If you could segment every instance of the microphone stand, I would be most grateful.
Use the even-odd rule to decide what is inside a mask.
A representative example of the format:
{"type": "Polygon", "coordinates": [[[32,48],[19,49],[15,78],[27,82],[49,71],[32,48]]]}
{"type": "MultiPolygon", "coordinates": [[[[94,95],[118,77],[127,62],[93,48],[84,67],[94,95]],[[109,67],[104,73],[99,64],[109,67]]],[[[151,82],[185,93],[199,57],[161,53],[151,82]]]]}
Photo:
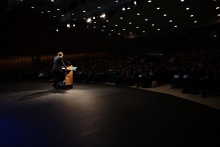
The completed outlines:
{"type": "Polygon", "coordinates": [[[69,64],[72,65],[68,60],[64,60],[69,64]]]}

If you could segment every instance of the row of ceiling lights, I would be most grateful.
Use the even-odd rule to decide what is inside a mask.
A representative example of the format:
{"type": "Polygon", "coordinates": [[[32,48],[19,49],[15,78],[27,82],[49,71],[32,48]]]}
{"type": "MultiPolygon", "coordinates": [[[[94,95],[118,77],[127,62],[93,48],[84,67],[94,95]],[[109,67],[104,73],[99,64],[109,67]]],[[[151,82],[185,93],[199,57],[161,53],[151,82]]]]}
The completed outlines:
{"type": "MultiPolygon", "coordinates": [[[[157,10],[160,10],[160,7],[157,7],[157,10]]],[[[190,8],[188,7],[186,8],[186,10],[189,10],[190,8]]],[[[123,11],[125,11],[125,9],[123,9],[124,7],[122,8],[123,11]]],[[[219,7],[216,7],[216,9],[219,9],[219,7]]],[[[193,15],[190,15],[190,17],[193,17],[193,15]]],[[[129,11],[130,7],[127,8],[129,11]]],[[[50,11],[47,11],[48,13],[50,13],[50,11]]],[[[138,12],[137,15],[140,15],[138,12]]],[[[31,8],[34,8],[34,7],[31,7],[31,8]]],[[[57,9],[59,11],[60,9],[57,9]]],[[[83,11],[85,13],[86,11],[83,11]]],[[[41,13],[44,13],[44,12],[41,12],[41,13]]],[[[163,15],[166,16],[166,14],[163,15]]],[[[220,14],[217,15],[220,16],[220,14]]],[[[61,15],[63,17],[64,15],[61,15]]],[[[53,17],[56,17],[56,16],[53,16],[53,17]]],[[[100,16],[102,18],[103,16],[100,16]]],[[[73,16],[74,14],[72,14],[73,16]]],[[[103,14],[102,15],[103,15],[103,14]]],[[[105,15],[105,14],[104,14],[105,15]]],[[[105,17],[105,16],[104,17],[105,17]]]]}
{"type": "MultiPolygon", "coordinates": [[[[90,18],[90,17],[86,19],[87,24],[88,23],[92,23],[92,18],[90,18]]],[[[106,14],[104,13],[100,15],[100,19],[101,18],[105,19],[106,18],[106,14]]],[[[67,24],[67,27],[70,28],[70,24],[67,24]]],[[[158,7],[157,9],[159,10],[161,8],[158,7]]],[[[137,15],[140,15],[140,13],[137,13],[137,15]]],[[[190,17],[193,17],[193,15],[190,15],[190,17]]],[[[120,17],[120,19],[123,19],[123,17],[120,17]]],[[[145,21],[148,21],[148,19],[145,19],[145,21]]],[[[106,22],[109,22],[109,20],[106,20],[106,22]]],[[[169,20],[169,22],[172,22],[172,20],[169,20]]],[[[197,23],[197,21],[194,21],[194,23],[197,23]]],[[[129,24],[132,24],[132,22],[129,22],[129,24]]],[[[93,26],[93,28],[96,28],[96,26],[93,26]]],[[[136,29],[139,29],[139,27],[136,27],[136,29]]],[[[160,29],[156,29],[159,31],[160,31],[160,29]]],[[[128,6],[127,9],[130,9],[128,6]]],[[[165,13],[164,16],[167,16],[165,13]]],[[[94,20],[96,18],[94,17],[93,17],[94,20]]],[[[118,26],[116,23],[115,26],[118,26]]],[[[153,23],[152,26],[155,26],[153,23]]],[[[177,27],[177,25],[173,26],[176,27],[177,27]]],[[[123,7],[122,10],[124,11],[123,7]]],[[[186,9],[189,10],[189,8],[186,9]]],[[[89,28],[89,26],[86,27],[89,28]]],[[[122,30],[125,31],[125,29],[122,30]]],[[[112,32],[114,31],[112,30],[111,30],[112,32]]],[[[145,33],[145,31],[142,32],[145,33]]],[[[132,32],[129,33],[132,34],[132,32]]],[[[117,34],[120,35],[120,33],[117,34]]],[[[75,23],[74,26],[75,28],[75,23]]],[[[104,31],[103,29],[102,32],[104,31]]],[[[96,23],[95,21],[94,23],[96,23]]],[[[103,27],[105,27],[104,25],[103,27]]],[[[110,33],[109,35],[111,35],[110,33]]]]}
{"type": "MultiPolygon", "coordinates": [[[[129,11],[130,7],[124,6],[123,6],[122,9],[124,12],[127,8],[129,11]]],[[[137,5],[139,3],[137,1],[133,1],[134,5],[137,5]]],[[[149,0],[147,1],[150,3],[153,1],[149,0]]],[[[160,10],[160,7],[157,7],[157,10],[160,10]]],[[[186,10],[189,10],[189,7],[187,7],[186,10]]],[[[57,10],[59,11],[61,9],[58,8],[57,10]]],[[[85,13],[87,11],[84,10],[83,12],[85,13]]],[[[51,2],[54,2],[54,0],[51,0],[51,2]]],[[[184,2],[184,0],[181,0],[181,2],[184,2]]],[[[216,9],[219,9],[219,7],[216,7],[216,9]]],[[[118,0],[117,0],[114,2],[118,2],[118,0]]],[[[48,11],[46,12],[50,13],[50,11],[48,11]]],[[[62,17],[65,15],[61,15],[62,17]]],[[[30,8],[35,8],[33,7],[32,7],[30,8]]],[[[102,8],[100,7],[99,7],[97,8],[102,8]]],[[[40,13],[45,13],[43,12],[42,12],[40,13]]],[[[166,16],[166,14],[163,15],[166,16]]],[[[217,15],[220,16],[220,14],[217,15]]],[[[193,17],[193,15],[190,16],[193,17]]],[[[55,16],[54,16],[52,17],[57,17],[55,16]]],[[[213,0],[215,1],[217,0],[213,0]]],[[[138,15],[138,14],[137,13],[137,15],[138,15]]]]}
{"type": "MultiPolygon", "coordinates": [[[[106,18],[106,14],[104,13],[100,15],[100,19],[101,18],[105,19],[106,18]]],[[[92,23],[92,18],[91,18],[87,18],[86,21],[88,23],[92,23]]],[[[127,8],[129,11],[130,7],[125,7],[125,5],[122,9],[124,12],[127,8]]],[[[69,24],[67,24],[67,28],[71,28],[71,25],[69,24]]],[[[134,5],[138,5],[137,4],[135,0],[134,5]]],[[[157,10],[160,10],[160,7],[157,7],[157,10]]],[[[188,10],[191,8],[187,7],[186,10],[188,10]]],[[[148,0],[149,3],[151,3],[151,0],[148,0]]],[[[77,25],[73,24],[73,28],[74,27],[77,25]]],[[[174,25],[175,29],[177,26],[178,25],[174,25]]],[[[162,16],[167,16],[167,14],[165,14],[162,16]]],[[[192,17],[195,15],[190,15],[190,17],[192,17]]],[[[181,0],[181,2],[184,2],[184,0],[181,0]]],[[[216,9],[219,9],[219,7],[216,7],[216,9]]],[[[137,13],[137,15],[140,15],[140,13],[137,13]]],[[[123,17],[120,17],[120,19],[123,19],[123,17]]],[[[106,20],[106,22],[109,22],[109,20],[106,20]]],[[[172,20],[169,20],[169,22],[172,22],[172,20]]],[[[197,23],[197,21],[194,21],[194,23],[197,23]]],[[[93,26],[93,28],[96,28],[96,26],[93,26]]],[[[139,29],[139,27],[137,27],[135,28],[139,29]]],[[[158,29],[156,30],[160,31],[160,29],[158,29]]],[[[93,17],[94,20],[96,18],[94,17],[93,17]]],[[[145,19],[146,22],[148,19],[145,19]]],[[[130,21],[129,24],[132,24],[130,21]]],[[[152,26],[155,26],[153,23],[152,26]]],[[[118,26],[117,24],[114,26],[118,26]]],[[[58,9],[56,10],[61,10],[59,9],[58,9]]],[[[85,11],[84,11],[82,12],[87,12],[85,11]]],[[[220,14],[217,15],[220,16],[220,14]]],[[[89,28],[89,26],[86,27],[89,28]]],[[[122,30],[125,31],[125,29],[122,30]]],[[[104,32],[104,30],[101,31],[104,32]]],[[[111,30],[112,32],[114,31],[112,30],[111,30]]],[[[145,31],[142,32],[145,33],[145,31]]],[[[132,32],[129,33],[132,34],[132,32]]],[[[120,33],[117,34],[120,35],[120,33]]],[[[217,0],[213,0],[215,1],[217,0]]],[[[116,2],[118,2],[117,0],[116,2]]],[[[99,6],[98,8],[100,8],[99,6]]],[[[73,13],[72,15],[74,15],[73,13]]],[[[64,16],[63,14],[62,16],[64,16]]],[[[96,23],[95,21],[94,23],[96,23]]],[[[104,25],[103,27],[105,27],[104,25]]],[[[111,35],[110,33],[109,35],[111,35]]],[[[58,29],[57,30],[58,32],[58,29]]]]}

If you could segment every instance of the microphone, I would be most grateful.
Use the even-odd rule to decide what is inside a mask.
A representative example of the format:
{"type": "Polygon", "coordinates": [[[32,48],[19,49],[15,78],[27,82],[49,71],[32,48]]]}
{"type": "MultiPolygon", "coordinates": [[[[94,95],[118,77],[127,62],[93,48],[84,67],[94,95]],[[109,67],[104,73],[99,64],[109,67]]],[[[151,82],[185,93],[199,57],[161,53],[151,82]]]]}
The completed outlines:
{"type": "Polygon", "coordinates": [[[68,60],[64,60],[69,64],[72,65],[68,60]]]}

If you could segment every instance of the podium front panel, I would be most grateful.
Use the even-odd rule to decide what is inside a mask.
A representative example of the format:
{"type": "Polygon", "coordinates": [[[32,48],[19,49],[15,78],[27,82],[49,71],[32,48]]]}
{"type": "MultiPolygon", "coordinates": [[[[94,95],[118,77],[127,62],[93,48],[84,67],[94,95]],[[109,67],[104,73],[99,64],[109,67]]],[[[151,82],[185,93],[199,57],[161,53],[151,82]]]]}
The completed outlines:
{"type": "Polygon", "coordinates": [[[68,66],[66,71],[65,72],[65,85],[68,86],[72,86],[73,84],[73,71],[71,70],[72,68],[72,66],[68,66]]]}

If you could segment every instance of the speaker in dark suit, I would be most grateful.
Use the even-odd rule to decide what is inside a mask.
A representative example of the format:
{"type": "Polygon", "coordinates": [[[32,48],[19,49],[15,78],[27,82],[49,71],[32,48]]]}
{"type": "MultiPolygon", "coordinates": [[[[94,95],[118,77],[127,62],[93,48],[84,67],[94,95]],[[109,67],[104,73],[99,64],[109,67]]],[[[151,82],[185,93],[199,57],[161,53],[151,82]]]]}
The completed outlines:
{"type": "Polygon", "coordinates": [[[55,88],[57,88],[59,82],[62,82],[64,78],[63,77],[63,69],[62,69],[64,66],[65,70],[67,68],[64,62],[62,56],[63,58],[63,53],[61,52],[60,51],[54,59],[53,69],[54,79],[52,86],[55,88]]]}

